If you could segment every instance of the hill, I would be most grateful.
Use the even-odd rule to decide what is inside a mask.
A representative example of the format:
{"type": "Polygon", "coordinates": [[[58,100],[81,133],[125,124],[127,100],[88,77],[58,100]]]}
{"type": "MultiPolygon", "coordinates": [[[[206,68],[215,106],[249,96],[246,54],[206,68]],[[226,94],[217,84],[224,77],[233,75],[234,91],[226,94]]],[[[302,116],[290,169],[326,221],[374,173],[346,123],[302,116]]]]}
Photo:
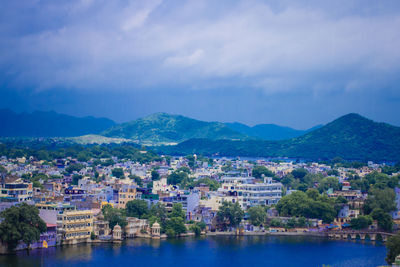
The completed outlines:
{"type": "Polygon", "coordinates": [[[97,134],[116,124],[111,120],[105,118],[83,117],[82,118],[61,114],[51,111],[50,112],[36,111],[32,113],[19,113],[19,114],[7,109],[2,109],[0,112],[0,136],[5,137],[65,137],[78,136],[90,134],[97,134]]]}
{"type": "Polygon", "coordinates": [[[233,123],[225,123],[228,127],[235,131],[258,139],[269,140],[282,140],[289,139],[303,135],[315,129],[322,127],[321,125],[312,128],[307,130],[298,130],[288,127],[281,126],[273,124],[259,124],[252,127],[239,123],[235,122],[233,123]]]}
{"type": "Polygon", "coordinates": [[[102,133],[102,135],[109,137],[122,138],[131,139],[143,144],[173,144],[194,138],[204,138],[212,140],[223,139],[232,139],[243,140],[248,139],[248,137],[231,129],[222,123],[218,122],[209,122],[201,121],[178,115],[172,115],[164,113],[158,113],[126,123],[113,126],[102,133]]]}
{"type": "Polygon", "coordinates": [[[114,138],[106,137],[99,135],[94,135],[90,134],[88,135],[73,137],[69,137],[65,138],[66,141],[70,141],[73,143],[82,144],[80,145],[95,144],[113,144],[132,143],[136,143],[129,139],[119,138],[114,138]]]}
{"type": "Polygon", "coordinates": [[[176,146],[162,148],[162,152],[174,154],[184,154],[195,153],[209,155],[232,156],[271,157],[286,157],[310,159],[316,160],[321,159],[331,159],[337,157],[349,160],[360,160],[364,161],[368,160],[379,161],[400,161],[400,127],[393,126],[385,123],[378,123],[357,114],[352,113],[339,118],[320,128],[312,131],[302,136],[282,141],[266,141],[256,140],[238,141],[220,140],[214,141],[202,139],[195,139],[180,143],[176,146]]]}

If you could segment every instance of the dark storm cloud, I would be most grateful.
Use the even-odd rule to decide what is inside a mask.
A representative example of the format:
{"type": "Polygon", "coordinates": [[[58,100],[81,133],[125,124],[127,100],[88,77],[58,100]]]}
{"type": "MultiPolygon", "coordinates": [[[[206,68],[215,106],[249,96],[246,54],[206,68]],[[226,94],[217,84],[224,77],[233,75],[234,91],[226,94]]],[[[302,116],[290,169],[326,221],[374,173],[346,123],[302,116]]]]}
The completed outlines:
{"type": "Polygon", "coordinates": [[[209,120],[238,120],[251,123],[273,122],[302,128],[326,121],[347,112],[358,112],[376,119],[400,124],[400,120],[392,114],[398,111],[400,64],[400,10],[399,1],[250,1],[124,1],[84,0],[80,1],[2,1],[0,5],[0,62],[1,106],[22,109],[49,109],[85,115],[90,114],[111,117],[118,120],[126,120],[157,111],[174,112],[209,120]],[[101,110],[95,103],[105,103],[101,110]]]}

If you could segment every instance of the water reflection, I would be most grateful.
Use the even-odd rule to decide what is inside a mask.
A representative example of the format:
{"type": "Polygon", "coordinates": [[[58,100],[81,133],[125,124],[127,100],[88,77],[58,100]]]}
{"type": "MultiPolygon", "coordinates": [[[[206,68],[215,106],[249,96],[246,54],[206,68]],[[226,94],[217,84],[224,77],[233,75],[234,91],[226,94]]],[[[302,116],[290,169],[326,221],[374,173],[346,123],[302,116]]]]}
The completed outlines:
{"type": "Polygon", "coordinates": [[[352,262],[354,266],[367,266],[383,264],[386,252],[384,246],[374,244],[370,242],[352,241],[332,241],[321,237],[291,236],[219,236],[217,237],[192,237],[162,240],[152,239],[131,239],[118,243],[86,244],[19,252],[13,255],[0,256],[0,266],[14,267],[53,266],[59,267],[88,266],[100,267],[105,266],[131,266],[134,262],[135,266],[155,266],[159,265],[175,267],[184,266],[225,266],[256,265],[293,266],[293,260],[297,266],[322,266],[322,264],[330,264],[334,266],[346,266],[347,263],[352,262]],[[312,264],[306,261],[312,259],[312,264]]]}

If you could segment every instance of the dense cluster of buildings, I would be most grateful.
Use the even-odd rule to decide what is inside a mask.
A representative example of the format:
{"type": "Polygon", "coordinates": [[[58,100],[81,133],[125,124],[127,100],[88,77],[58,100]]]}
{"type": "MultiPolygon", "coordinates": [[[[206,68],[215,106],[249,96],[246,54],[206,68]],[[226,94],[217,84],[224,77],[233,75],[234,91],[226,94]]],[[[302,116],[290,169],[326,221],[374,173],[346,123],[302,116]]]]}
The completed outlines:
{"type": "MultiPolygon", "coordinates": [[[[130,217],[127,218],[127,226],[123,230],[118,224],[115,229],[110,229],[108,221],[105,220],[101,210],[104,205],[109,205],[119,209],[124,209],[129,201],[137,199],[145,201],[149,207],[159,202],[163,203],[169,212],[174,203],[181,203],[186,215],[186,220],[204,222],[211,230],[218,209],[224,201],[238,203],[243,210],[259,205],[266,206],[276,205],[284,194],[290,194],[293,190],[285,189],[281,183],[264,176],[258,179],[250,175],[255,164],[265,166],[278,177],[282,177],[298,168],[305,168],[308,172],[325,174],[330,170],[330,166],[315,163],[311,164],[258,160],[254,162],[239,159],[231,160],[225,158],[215,159],[213,163],[197,161],[189,176],[195,180],[208,178],[219,183],[219,189],[212,191],[209,185],[200,183],[193,187],[181,188],[177,185],[168,184],[168,175],[183,167],[188,167],[188,160],[182,157],[146,164],[113,158],[114,165],[99,164],[95,166],[92,161],[80,162],[72,158],[59,159],[52,162],[37,161],[33,158],[8,159],[2,156],[0,163],[6,170],[8,174],[1,179],[0,192],[0,211],[22,202],[26,202],[37,207],[41,218],[46,222],[48,229],[36,246],[63,244],[70,244],[89,241],[93,234],[100,240],[120,239],[123,234],[127,237],[135,237],[145,233],[151,236],[160,237],[160,227],[157,223],[150,226],[147,220],[130,217]],[[122,169],[123,175],[118,178],[112,173],[115,168],[122,169]],[[67,171],[70,165],[81,164],[80,170],[67,171]],[[40,179],[33,182],[26,177],[33,177],[41,173],[40,179]],[[152,174],[155,170],[160,178],[154,181],[152,174]]],[[[349,173],[356,173],[361,176],[378,169],[378,164],[358,169],[339,168],[337,176],[342,184],[342,190],[328,191],[328,196],[342,196],[349,201],[341,210],[335,223],[342,226],[346,224],[360,213],[366,196],[359,191],[352,189],[346,179],[349,173]]],[[[400,210],[400,191],[396,189],[398,210],[400,210]]],[[[399,211],[393,213],[393,219],[400,219],[399,211]]],[[[277,216],[272,209],[268,216],[277,216]]],[[[315,225],[321,222],[315,221],[315,225]]]]}

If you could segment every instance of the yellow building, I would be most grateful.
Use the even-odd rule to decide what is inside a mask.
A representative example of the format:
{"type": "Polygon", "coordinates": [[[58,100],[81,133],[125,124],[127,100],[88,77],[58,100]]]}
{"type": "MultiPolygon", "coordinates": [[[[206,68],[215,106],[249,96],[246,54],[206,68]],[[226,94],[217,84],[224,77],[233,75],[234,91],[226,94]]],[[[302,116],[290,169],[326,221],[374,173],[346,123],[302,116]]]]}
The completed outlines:
{"type": "Polygon", "coordinates": [[[68,211],[58,215],[57,218],[57,229],[58,237],[63,244],[74,244],[78,243],[85,242],[90,238],[91,232],[93,232],[93,214],[91,210],[83,210],[81,211],[68,211]]]}
{"type": "Polygon", "coordinates": [[[0,190],[0,198],[8,199],[17,202],[21,202],[28,201],[32,200],[33,194],[33,184],[28,182],[25,182],[21,179],[20,179],[15,180],[15,181],[1,185],[0,190]]]}
{"type": "Polygon", "coordinates": [[[117,208],[122,209],[123,209],[126,207],[126,203],[136,198],[136,188],[132,187],[123,187],[125,188],[121,188],[118,193],[118,201],[117,208]]]}

